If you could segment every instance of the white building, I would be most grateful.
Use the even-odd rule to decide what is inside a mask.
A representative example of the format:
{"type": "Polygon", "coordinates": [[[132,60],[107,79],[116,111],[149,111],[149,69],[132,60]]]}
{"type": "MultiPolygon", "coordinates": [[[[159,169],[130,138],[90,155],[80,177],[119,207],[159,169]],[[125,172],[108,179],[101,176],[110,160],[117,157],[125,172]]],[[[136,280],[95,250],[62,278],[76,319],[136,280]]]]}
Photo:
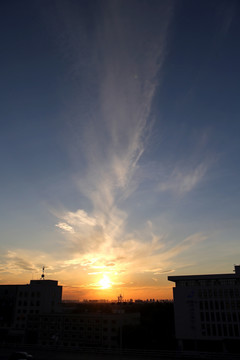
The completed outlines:
{"type": "Polygon", "coordinates": [[[169,276],[167,280],[175,282],[175,287],[173,287],[175,319],[175,327],[176,337],[179,341],[179,345],[185,348],[190,346],[192,348],[199,349],[211,343],[213,349],[226,349],[227,344],[234,347],[240,341],[240,266],[235,266],[235,273],[231,274],[195,275],[175,276],[169,276]]]}

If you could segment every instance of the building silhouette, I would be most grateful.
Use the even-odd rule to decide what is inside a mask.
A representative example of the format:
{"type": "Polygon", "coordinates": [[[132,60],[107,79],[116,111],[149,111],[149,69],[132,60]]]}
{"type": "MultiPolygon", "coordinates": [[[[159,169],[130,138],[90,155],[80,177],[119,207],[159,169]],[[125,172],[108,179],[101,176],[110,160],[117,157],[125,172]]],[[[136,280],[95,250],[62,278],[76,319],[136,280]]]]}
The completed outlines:
{"type": "Polygon", "coordinates": [[[61,308],[62,290],[62,286],[59,286],[57,281],[51,280],[31,280],[30,284],[20,285],[0,285],[0,329],[1,339],[7,338],[17,342],[24,342],[29,316],[34,315],[38,317],[45,313],[54,313],[59,312],[61,308]]]}
{"type": "Polygon", "coordinates": [[[180,348],[196,350],[235,351],[239,351],[240,335],[240,265],[235,266],[235,273],[229,274],[196,275],[174,276],[169,276],[168,280],[176,283],[173,289],[175,320],[175,332],[180,348]]]}
{"type": "Polygon", "coordinates": [[[58,281],[52,280],[46,280],[43,275],[41,280],[31,280],[30,284],[22,285],[0,285],[0,343],[20,343],[35,344],[43,346],[48,346],[55,345],[63,347],[73,347],[77,348],[83,346],[118,348],[122,346],[122,330],[124,326],[137,326],[140,322],[140,313],[126,313],[119,306],[117,309],[113,307],[110,312],[88,313],[77,313],[75,308],[71,311],[62,305],[62,286],[58,286],[58,281]]]}

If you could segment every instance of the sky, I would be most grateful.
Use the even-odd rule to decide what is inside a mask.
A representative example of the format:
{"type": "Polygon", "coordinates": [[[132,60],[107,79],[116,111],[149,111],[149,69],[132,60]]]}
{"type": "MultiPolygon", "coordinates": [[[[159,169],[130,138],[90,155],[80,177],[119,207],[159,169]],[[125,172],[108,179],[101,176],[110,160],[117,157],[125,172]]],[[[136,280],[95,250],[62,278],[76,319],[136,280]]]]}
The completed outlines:
{"type": "Polygon", "coordinates": [[[46,278],[58,280],[63,287],[64,299],[116,299],[121,293],[125,299],[172,299],[172,283],[167,280],[168,275],[220,273],[232,273],[234,264],[240,263],[240,180],[240,103],[239,99],[240,87],[240,2],[232,0],[130,0],[6,0],[1,2],[0,21],[0,41],[1,45],[0,66],[0,165],[0,284],[28,283],[32,279],[39,279],[44,265],[46,278]]]}

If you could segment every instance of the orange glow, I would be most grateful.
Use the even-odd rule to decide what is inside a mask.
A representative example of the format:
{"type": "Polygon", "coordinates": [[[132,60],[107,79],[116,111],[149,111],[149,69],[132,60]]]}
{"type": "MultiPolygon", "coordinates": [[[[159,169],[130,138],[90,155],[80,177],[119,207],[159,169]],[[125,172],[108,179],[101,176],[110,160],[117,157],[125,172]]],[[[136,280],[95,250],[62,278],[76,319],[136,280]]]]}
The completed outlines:
{"type": "Polygon", "coordinates": [[[103,275],[102,279],[100,279],[98,283],[101,289],[107,289],[111,288],[112,284],[108,276],[107,275],[103,275]]]}

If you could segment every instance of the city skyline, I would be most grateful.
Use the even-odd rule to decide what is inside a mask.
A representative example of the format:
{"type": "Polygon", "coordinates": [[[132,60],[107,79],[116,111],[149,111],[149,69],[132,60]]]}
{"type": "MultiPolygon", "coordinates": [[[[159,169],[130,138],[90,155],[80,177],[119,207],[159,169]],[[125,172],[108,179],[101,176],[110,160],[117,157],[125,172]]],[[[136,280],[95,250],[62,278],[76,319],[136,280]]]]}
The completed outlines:
{"type": "Polygon", "coordinates": [[[182,274],[229,273],[233,264],[240,263],[239,236],[240,195],[239,172],[240,129],[238,97],[240,80],[239,70],[240,54],[238,43],[240,32],[238,1],[178,1],[140,0],[46,1],[12,0],[1,3],[1,42],[3,46],[1,62],[1,114],[0,150],[1,165],[0,184],[1,188],[0,219],[0,284],[28,283],[30,279],[40,279],[42,266],[45,266],[47,279],[57,279],[64,288],[63,298],[68,299],[114,299],[121,293],[128,299],[146,298],[172,299],[172,286],[166,276],[182,274]]]}

